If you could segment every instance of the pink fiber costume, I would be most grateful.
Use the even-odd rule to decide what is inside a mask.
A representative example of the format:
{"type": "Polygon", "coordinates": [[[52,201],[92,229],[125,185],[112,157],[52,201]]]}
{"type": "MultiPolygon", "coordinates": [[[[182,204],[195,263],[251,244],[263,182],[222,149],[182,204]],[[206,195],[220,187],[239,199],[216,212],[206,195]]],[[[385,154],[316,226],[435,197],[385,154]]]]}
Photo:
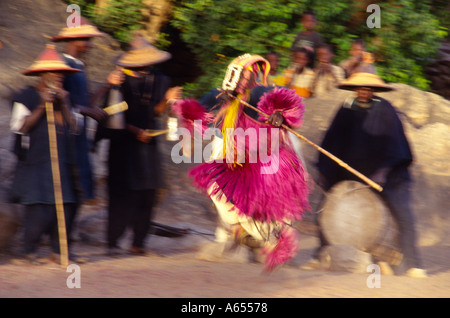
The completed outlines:
{"type": "MultiPolygon", "coordinates": [[[[249,236],[262,243],[265,267],[269,271],[293,258],[298,250],[298,237],[296,231],[292,226],[293,221],[300,220],[303,214],[309,207],[308,196],[309,192],[305,170],[301,161],[291,145],[286,131],[266,122],[267,118],[261,115],[255,119],[246,113],[245,106],[236,99],[228,99],[221,107],[216,118],[222,130],[223,139],[217,138],[216,143],[221,151],[207,162],[200,164],[189,172],[195,186],[209,195],[216,205],[222,225],[225,225],[234,240],[238,241],[249,236]]],[[[261,73],[264,85],[270,66],[266,60],[256,55],[246,54],[235,59],[229,66],[222,88],[245,101],[249,98],[250,90],[259,84],[255,81],[261,73]]],[[[269,116],[276,112],[282,115],[284,124],[296,129],[301,125],[304,108],[301,98],[292,90],[278,87],[263,94],[256,107],[269,116]]],[[[193,119],[205,119],[209,117],[198,111],[202,105],[194,106],[194,100],[183,100],[177,102],[173,107],[187,128],[193,119]]]]}

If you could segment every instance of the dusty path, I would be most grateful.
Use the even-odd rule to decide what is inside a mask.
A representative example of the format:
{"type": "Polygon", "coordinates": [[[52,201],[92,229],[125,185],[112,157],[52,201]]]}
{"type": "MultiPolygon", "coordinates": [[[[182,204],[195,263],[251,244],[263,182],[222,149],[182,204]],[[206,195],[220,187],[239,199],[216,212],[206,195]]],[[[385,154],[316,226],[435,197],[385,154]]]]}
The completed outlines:
{"type": "Polygon", "coordinates": [[[144,257],[127,255],[117,258],[112,258],[104,255],[104,247],[77,243],[74,247],[79,254],[89,257],[89,262],[80,266],[80,288],[67,288],[67,278],[73,273],[51,263],[34,266],[13,264],[14,256],[7,254],[0,254],[0,297],[52,298],[57,297],[69,298],[78,297],[97,298],[124,297],[139,298],[143,297],[180,298],[260,298],[284,298],[364,297],[446,297],[450,297],[450,245],[427,247],[420,248],[429,277],[425,279],[381,275],[379,288],[369,288],[366,283],[370,274],[358,274],[342,272],[310,271],[300,270],[299,265],[307,261],[318,240],[314,236],[302,235],[302,248],[291,265],[283,267],[269,275],[262,272],[262,264],[241,262],[237,260],[207,261],[196,259],[195,245],[207,243],[207,239],[194,233],[181,238],[151,237],[149,242],[154,242],[150,250],[159,253],[144,257]],[[177,247],[183,245],[184,240],[185,251],[177,247]],[[170,253],[162,253],[163,249],[170,253]]]}

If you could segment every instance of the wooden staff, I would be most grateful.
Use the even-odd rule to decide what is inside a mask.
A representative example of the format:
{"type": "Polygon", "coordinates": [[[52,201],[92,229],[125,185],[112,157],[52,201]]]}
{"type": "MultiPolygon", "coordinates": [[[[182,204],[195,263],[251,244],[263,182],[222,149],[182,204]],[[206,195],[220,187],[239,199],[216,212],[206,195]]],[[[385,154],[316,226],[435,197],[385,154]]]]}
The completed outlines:
{"type": "Polygon", "coordinates": [[[53,110],[53,103],[47,102],[45,103],[48,126],[49,142],[51,165],[53,181],[55,202],[57,216],[60,251],[60,264],[65,269],[68,265],[68,248],[64,207],[62,193],[61,181],[59,164],[57,142],[54,113],[53,110]]]}
{"type": "MultiPolygon", "coordinates": [[[[380,192],[384,189],[380,185],[376,183],[367,177],[351,167],[346,163],[332,154],[327,151],[314,143],[284,124],[280,126],[285,129],[312,146],[316,149],[324,154],[340,165],[342,167],[349,171],[361,179],[369,185],[380,192]]],[[[268,118],[270,116],[257,108],[226,91],[219,89],[222,93],[220,94],[225,94],[231,97],[240,101],[244,105],[252,109],[258,113],[268,118]]]]}

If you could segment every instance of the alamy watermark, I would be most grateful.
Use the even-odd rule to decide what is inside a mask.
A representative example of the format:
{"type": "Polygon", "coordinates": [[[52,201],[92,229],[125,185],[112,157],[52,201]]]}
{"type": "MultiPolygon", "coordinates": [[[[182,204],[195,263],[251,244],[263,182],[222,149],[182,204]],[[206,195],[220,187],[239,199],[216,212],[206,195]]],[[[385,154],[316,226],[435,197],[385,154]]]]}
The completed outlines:
{"type": "Polygon", "coordinates": [[[66,22],[67,27],[80,27],[81,23],[81,10],[79,6],[75,4],[71,4],[67,6],[66,11],[66,12],[71,13],[67,19],[66,22]]]}
{"type": "MultiPolygon", "coordinates": [[[[194,129],[194,137],[188,129],[180,127],[177,132],[182,139],[172,147],[171,154],[172,161],[177,164],[182,163],[195,163],[210,162],[235,164],[252,163],[262,163],[260,174],[273,174],[277,172],[279,167],[280,129],[275,127],[271,128],[230,128],[226,128],[226,139],[225,154],[223,154],[223,144],[224,140],[220,137],[222,132],[219,128],[207,128],[203,134],[197,129],[194,129]],[[188,149],[189,156],[183,155],[183,149],[188,149]],[[204,148],[204,141],[209,142],[204,148]]],[[[201,127],[201,121],[197,119],[194,123],[194,127],[201,127]]]]}
{"type": "Polygon", "coordinates": [[[81,288],[81,269],[79,265],[73,264],[69,264],[71,265],[67,266],[66,272],[71,273],[68,277],[66,281],[66,286],[71,289],[76,288],[81,288]]]}
{"type": "Polygon", "coordinates": [[[381,270],[379,265],[375,264],[371,264],[367,266],[366,271],[371,274],[367,277],[366,282],[366,286],[369,288],[381,288],[381,270]]]}
{"type": "Polygon", "coordinates": [[[366,12],[371,12],[373,13],[368,16],[366,23],[367,27],[372,28],[381,28],[381,10],[379,5],[375,4],[371,4],[367,6],[366,12]]]}

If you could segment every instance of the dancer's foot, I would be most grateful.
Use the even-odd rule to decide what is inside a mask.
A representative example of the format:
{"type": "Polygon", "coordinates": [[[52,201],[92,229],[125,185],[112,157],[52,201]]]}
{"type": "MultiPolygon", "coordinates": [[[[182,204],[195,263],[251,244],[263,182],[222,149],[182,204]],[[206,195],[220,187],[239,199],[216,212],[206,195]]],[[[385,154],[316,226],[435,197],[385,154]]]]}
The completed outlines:
{"type": "Polygon", "coordinates": [[[411,268],[406,271],[406,276],[416,278],[424,278],[428,277],[426,270],[418,268],[411,268]]]}
{"type": "Polygon", "coordinates": [[[318,259],[314,258],[312,258],[305,264],[301,266],[300,265],[300,269],[307,270],[319,270],[320,268],[320,261],[318,259]]]}

